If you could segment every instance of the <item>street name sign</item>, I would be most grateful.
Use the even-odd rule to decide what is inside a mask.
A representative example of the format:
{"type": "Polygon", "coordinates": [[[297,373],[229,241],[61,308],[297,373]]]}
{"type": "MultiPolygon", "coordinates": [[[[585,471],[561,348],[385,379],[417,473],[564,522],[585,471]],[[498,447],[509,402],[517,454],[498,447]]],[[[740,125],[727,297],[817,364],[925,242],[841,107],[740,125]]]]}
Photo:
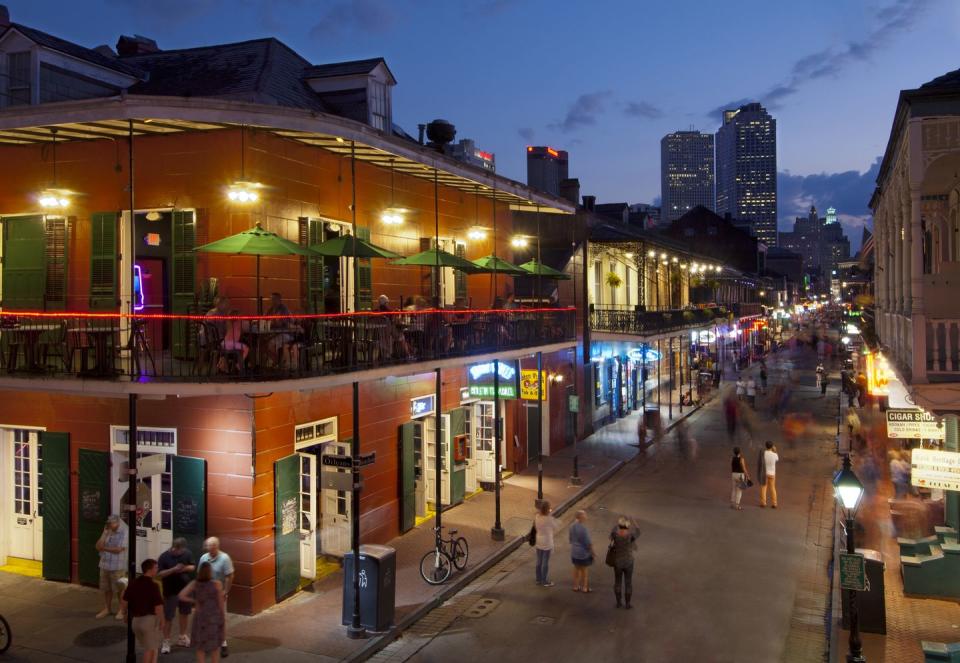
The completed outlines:
{"type": "Polygon", "coordinates": [[[861,591],[865,591],[866,587],[865,564],[863,555],[858,553],[851,554],[842,552],[839,556],[840,576],[840,584],[842,589],[861,591]]]}
{"type": "Polygon", "coordinates": [[[376,452],[371,452],[369,453],[360,455],[357,460],[358,465],[362,467],[371,464],[375,462],[376,458],[376,452]]]}
{"type": "Polygon", "coordinates": [[[331,454],[322,456],[322,465],[325,466],[343,468],[352,468],[353,464],[352,456],[331,454]]]}
{"type": "Polygon", "coordinates": [[[911,484],[918,487],[960,491],[960,453],[930,449],[916,448],[911,453],[911,484]]]}
{"type": "Polygon", "coordinates": [[[946,437],[943,425],[932,415],[917,409],[888,409],[886,412],[887,432],[888,437],[892,439],[933,439],[942,440],[946,437]]]}

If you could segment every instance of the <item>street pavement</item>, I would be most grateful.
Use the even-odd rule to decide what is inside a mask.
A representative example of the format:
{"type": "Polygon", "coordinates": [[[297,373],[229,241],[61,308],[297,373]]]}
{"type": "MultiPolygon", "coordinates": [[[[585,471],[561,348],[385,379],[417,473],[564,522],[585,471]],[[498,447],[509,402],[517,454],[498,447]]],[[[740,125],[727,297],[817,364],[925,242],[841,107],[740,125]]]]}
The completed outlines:
{"type": "Polygon", "coordinates": [[[630,463],[583,502],[598,558],[591,571],[593,594],[573,592],[566,530],[573,513],[566,515],[551,562],[552,589],[534,585],[534,551],[526,545],[462,592],[463,599],[440,607],[372,660],[432,662],[456,660],[483,652],[484,661],[680,661],[755,663],[822,660],[827,648],[829,585],[825,580],[831,544],[816,532],[830,531],[833,515],[828,480],[837,463],[833,445],[837,397],[835,387],[823,398],[814,387],[814,356],[802,348],[770,364],[771,384],[785,379],[791,366],[799,380],[789,409],[814,414],[815,425],[792,446],[779,443],[779,426],[767,417],[765,399],[758,397],[758,414],[747,413],[753,432],[738,431],[737,442],[743,447],[752,474],[764,440],[773,439],[781,451],[777,475],[780,509],[758,508],[758,487],[745,490],[742,512],[730,508],[730,448],[718,398],[688,419],[689,427],[700,448],[695,462],[682,458],[672,438],[630,463]],[[615,609],[611,570],[602,563],[608,533],[621,513],[635,519],[641,531],[635,558],[633,610],[615,609]],[[786,647],[812,635],[816,643],[793,652],[786,647]],[[810,587],[818,587],[814,610],[804,607],[810,587]]]}

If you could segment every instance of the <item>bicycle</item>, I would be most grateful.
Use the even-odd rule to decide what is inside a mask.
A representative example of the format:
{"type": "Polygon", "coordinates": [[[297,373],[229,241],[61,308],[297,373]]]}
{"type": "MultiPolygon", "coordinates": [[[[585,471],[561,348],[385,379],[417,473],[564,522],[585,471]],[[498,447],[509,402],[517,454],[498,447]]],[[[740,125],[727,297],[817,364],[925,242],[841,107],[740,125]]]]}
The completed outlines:
{"type": "Polygon", "coordinates": [[[469,555],[467,540],[463,536],[454,538],[457,533],[456,529],[449,530],[450,539],[442,539],[441,528],[435,528],[435,545],[433,550],[427,552],[423,557],[420,564],[420,573],[425,582],[432,585],[438,585],[443,583],[450,577],[453,567],[462,572],[466,567],[469,555]]]}
{"type": "Polygon", "coordinates": [[[12,632],[8,623],[4,617],[0,614],[0,654],[5,653],[11,645],[12,641],[12,632]]]}

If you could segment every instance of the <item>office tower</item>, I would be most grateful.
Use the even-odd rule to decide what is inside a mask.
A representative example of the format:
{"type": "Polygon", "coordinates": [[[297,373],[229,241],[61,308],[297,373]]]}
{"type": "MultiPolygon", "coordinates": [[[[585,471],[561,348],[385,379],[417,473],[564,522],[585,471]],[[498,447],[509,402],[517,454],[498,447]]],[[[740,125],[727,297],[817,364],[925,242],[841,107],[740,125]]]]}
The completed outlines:
{"type": "Polygon", "coordinates": [[[663,137],[661,141],[661,205],[663,222],[669,223],[699,205],[713,211],[715,202],[714,191],[714,135],[691,130],[674,132],[663,137]]]}
{"type": "Polygon", "coordinates": [[[716,135],[716,212],[721,215],[729,213],[732,217],[749,223],[755,235],[769,246],[775,245],[777,238],[777,188],[776,121],[759,103],[751,103],[734,110],[724,110],[723,123],[716,135]]]}
{"type": "Polygon", "coordinates": [[[546,146],[527,146],[527,184],[531,187],[558,196],[560,195],[560,183],[568,178],[568,153],[563,150],[559,150],[546,146]]]}

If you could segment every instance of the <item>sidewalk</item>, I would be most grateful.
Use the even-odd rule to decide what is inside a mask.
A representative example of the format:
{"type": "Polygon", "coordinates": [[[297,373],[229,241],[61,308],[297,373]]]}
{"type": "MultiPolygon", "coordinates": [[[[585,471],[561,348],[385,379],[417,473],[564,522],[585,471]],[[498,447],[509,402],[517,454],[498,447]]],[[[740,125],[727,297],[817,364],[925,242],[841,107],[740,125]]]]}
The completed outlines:
{"type": "MultiPolygon", "coordinates": [[[[433,546],[433,519],[388,543],[397,550],[396,624],[401,625],[424,613],[512,551],[530,529],[537,486],[536,464],[505,481],[501,496],[501,523],[506,532],[506,542],[494,542],[489,535],[494,521],[494,494],[486,490],[443,514],[443,525],[466,537],[470,546],[470,565],[440,588],[426,584],[419,575],[420,557],[433,546]]],[[[125,624],[114,621],[92,619],[102,600],[96,589],[0,573],[0,610],[10,622],[15,642],[4,661],[122,660],[125,649],[125,624]]],[[[231,657],[239,660],[316,661],[344,660],[374,652],[398,635],[398,629],[363,640],[349,640],[340,622],[343,576],[338,570],[287,600],[255,616],[227,615],[231,657]]],[[[557,507],[568,506],[595,488],[639,452],[636,442],[638,412],[609,425],[585,440],[543,459],[543,496],[557,507]],[[581,485],[571,485],[574,452],[578,454],[581,485]]],[[[193,651],[179,648],[162,659],[171,662],[193,660],[193,651]]],[[[692,412],[685,406],[684,417],[692,412]]]]}

